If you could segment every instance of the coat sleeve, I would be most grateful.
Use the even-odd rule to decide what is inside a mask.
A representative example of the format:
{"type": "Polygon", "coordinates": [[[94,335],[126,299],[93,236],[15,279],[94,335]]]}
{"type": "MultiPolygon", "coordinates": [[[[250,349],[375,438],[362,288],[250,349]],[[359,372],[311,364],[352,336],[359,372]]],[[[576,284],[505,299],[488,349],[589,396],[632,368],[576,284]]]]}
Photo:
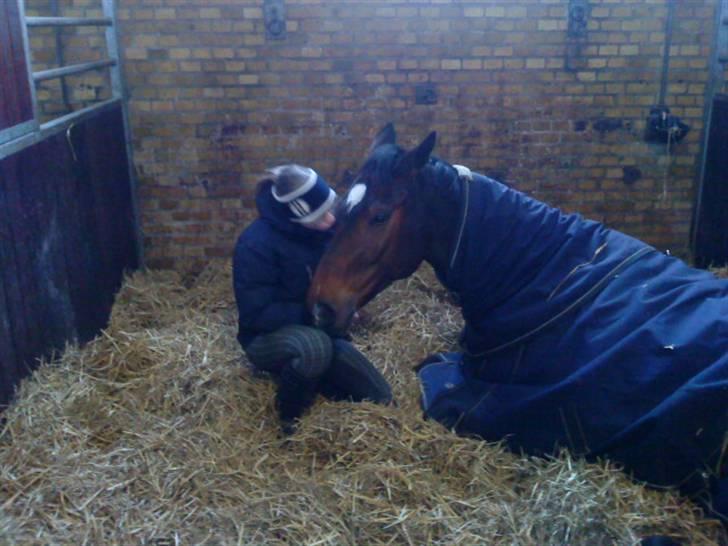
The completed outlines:
{"type": "Polygon", "coordinates": [[[304,302],[286,301],[281,298],[281,288],[279,284],[279,272],[274,260],[273,251],[242,242],[236,246],[233,268],[234,289],[239,315],[240,328],[262,332],[272,332],[286,325],[307,323],[308,313],[304,302]]]}

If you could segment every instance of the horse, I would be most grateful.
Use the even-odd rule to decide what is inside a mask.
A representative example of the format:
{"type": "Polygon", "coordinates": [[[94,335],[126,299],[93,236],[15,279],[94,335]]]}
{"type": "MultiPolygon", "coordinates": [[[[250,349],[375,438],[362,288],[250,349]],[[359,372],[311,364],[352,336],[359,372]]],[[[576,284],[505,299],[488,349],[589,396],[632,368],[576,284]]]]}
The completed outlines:
{"type": "Polygon", "coordinates": [[[728,501],[726,466],[728,418],[728,282],[664,253],[635,238],[573,213],[567,214],[488,177],[432,156],[437,134],[433,132],[409,151],[397,145],[394,125],[388,124],[377,133],[368,156],[340,205],[337,231],[314,273],[306,300],[316,325],[332,332],[346,332],[354,313],[394,281],[411,275],[425,261],[432,265],[439,281],[459,299],[464,320],[460,352],[431,355],[416,369],[421,383],[423,412],[457,433],[505,443],[513,450],[544,456],[564,447],[590,460],[606,458],[619,464],[637,480],[658,486],[677,486],[687,495],[713,498],[715,505],[728,501]]]}

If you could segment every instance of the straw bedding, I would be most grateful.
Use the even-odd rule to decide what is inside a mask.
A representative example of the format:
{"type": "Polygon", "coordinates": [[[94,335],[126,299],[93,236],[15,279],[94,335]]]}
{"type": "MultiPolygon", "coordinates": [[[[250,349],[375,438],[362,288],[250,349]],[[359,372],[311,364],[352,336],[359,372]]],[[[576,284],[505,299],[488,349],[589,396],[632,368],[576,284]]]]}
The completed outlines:
{"type": "Polygon", "coordinates": [[[196,277],[153,271],[129,276],[117,299],[108,329],[83,348],[70,345],[58,359],[42,365],[30,380],[24,381],[0,437],[0,542],[4,544],[259,544],[356,545],[403,544],[585,544],[636,544],[641,536],[659,532],[698,546],[719,543],[722,531],[687,501],[671,493],[644,489],[607,464],[587,464],[562,453],[549,460],[519,457],[485,442],[455,436],[436,423],[421,420],[418,385],[411,367],[428,353],[452,348],[460,327],[459,314],[427,269],[393,286],[368,307],[368,317],[354,329],[354,342],[378,364],[392,384],[398,407],[318,401],[290,440],[279,438],[271,383],[251,373],[235,340],[236,320],[230,287],[229,264],[217,264],[196,277]]]}

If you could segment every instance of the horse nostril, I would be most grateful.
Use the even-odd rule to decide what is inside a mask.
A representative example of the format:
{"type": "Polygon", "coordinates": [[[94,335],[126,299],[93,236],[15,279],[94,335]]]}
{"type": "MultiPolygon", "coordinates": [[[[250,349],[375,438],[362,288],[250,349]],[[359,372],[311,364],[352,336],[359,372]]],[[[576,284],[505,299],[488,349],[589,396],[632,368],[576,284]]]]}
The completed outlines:
{"type": "Polygon", "coordinates": [[[336,315],[334,309],[329,304],[322,302],[317,302],[313,307],[312,311],[315,325],[322,327],[331,326],[335,321],[336,315]]]}

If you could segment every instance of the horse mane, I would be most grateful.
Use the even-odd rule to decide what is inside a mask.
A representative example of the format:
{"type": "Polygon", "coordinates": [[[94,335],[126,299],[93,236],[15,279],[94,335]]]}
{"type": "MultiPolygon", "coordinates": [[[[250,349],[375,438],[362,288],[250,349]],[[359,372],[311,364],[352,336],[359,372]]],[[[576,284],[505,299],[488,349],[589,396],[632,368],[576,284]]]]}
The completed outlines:
{"type": "Polygon", "coordinates": [[[451,164],[435,156],[431,156],[430,160],[420,174],[421,178],[424,183],[425,191],[431,191],[441,198],[453,201],[458,201],[460,194],[460,185],[458,172],[451,164]]]}

